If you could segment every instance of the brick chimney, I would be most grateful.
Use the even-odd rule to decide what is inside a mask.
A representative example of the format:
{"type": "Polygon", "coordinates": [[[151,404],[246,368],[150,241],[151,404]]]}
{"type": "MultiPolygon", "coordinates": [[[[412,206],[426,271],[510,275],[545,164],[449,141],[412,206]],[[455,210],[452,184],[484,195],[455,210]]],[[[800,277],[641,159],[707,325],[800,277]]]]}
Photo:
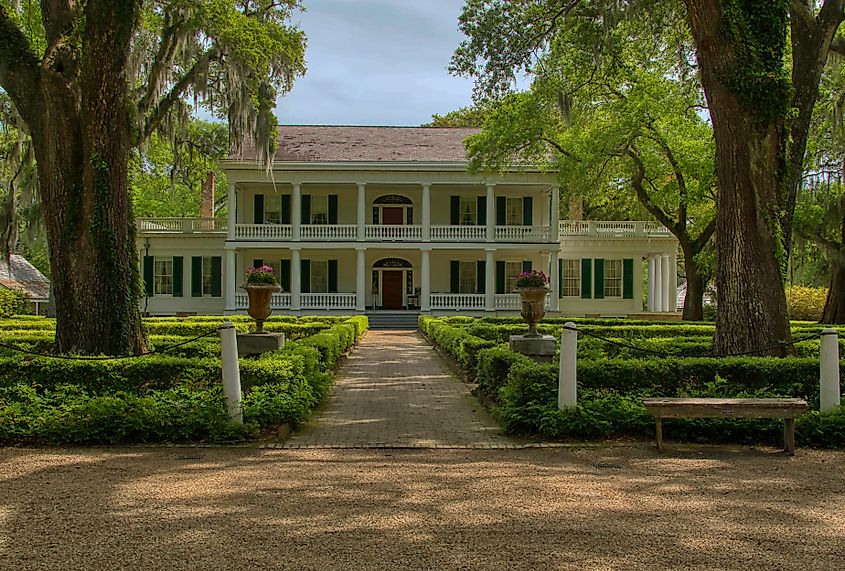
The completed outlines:
{"type": "Polygon", "coordinates": [[[213,171],[209,171],[206,179],[202,186],[200,212],[200,218],[205,219],[214,219],[215,188],[215,175],[213,171]]]}

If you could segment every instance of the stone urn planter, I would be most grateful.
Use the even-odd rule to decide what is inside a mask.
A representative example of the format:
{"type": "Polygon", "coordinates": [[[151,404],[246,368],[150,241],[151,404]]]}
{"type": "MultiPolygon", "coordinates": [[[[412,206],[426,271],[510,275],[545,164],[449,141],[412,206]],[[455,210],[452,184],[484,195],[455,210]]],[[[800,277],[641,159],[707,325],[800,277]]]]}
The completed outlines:
{"type": "Polygon", "coordinates": [[[278,285],[268,284],[255,284],[243,283],[240,287],[246,291],[248,296],[248,303],[247,314],[256,321],[256,330],[252,333],[261,334],[267,333],[263,329],[264,321],[271,315],[272,311],[271,306],[272,294],[281,290],[278,285]]]}
{"type": "Polygon", "coordinates": [[[537,323],[542,320],[545,314],[545,300],[546,294],[551,290],[547,287],[544,286],[540,287],[517,287],[516,290],[519,294],[521,298],[521,310],[520,315],[529,324],[529,332],[524,336],[527,338],[541,337],[537,330],[537,323]]]}

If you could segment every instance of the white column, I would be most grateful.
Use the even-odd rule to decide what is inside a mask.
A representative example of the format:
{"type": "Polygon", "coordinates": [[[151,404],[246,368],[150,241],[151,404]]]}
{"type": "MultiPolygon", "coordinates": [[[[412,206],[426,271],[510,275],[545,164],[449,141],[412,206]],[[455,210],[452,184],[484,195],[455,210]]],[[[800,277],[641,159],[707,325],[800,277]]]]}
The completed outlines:
{"type": "Polygon", "coordinates": [[[431,237],[431,210],[430,185],[425,183],[422,187],[422,241],[430,241],[431,237]]]}
{"type": "Polygon", "coordinates": [[[366,275],[365,256],[366,250],[363,248],[356,248],[357,256],[357,270],[356,293],[356,310],[364,313],[366,304],[366,275]]]}
{"type": "Polygon", "coordinates": [[[486,242],[495,242],[495,184],[487,184],[486,209],[486,242]]]}
{"type": "Polygon", "coordinates": [[[236,254],[235,250],[225,250],[225,264],[226,262],[225,272],[226,276],[225,281],[226,286],[225,293],[225,301],[226,311],[235,311],[236,275],[236,254]]]}
{"type": "MultiPolygon", "coordinates": [[[[552,251],[550,261],[550,270],[549,274],[551,278],[550,283],[550,287],[552,291],[550,295],[550,311],[559,311],[560,289],[559,285],[562,278],[559,271],[559,251],[552,251]]],[[[558,224],[556,220],[554,224],[558,224]]]]}
{"type": "Polygon", "coordinates": [[[826,327],[821,334],[820,357],[820,410],[824,412],[837,408],[841,405],[840,382],[839,349],[838,334],[836,330],[826,327]]]}
{"type": "Polygon", "coordinates": [[[577,326],[572,322],[566,322],[562,331],[560,349],[559,374],[559,386],[558,405],[560,410],[570,407],[574,407],[577,403],[577,326]]]}
{"type": "Polygon", "coordinates": [[[222,379],[225,398],[230,419],[237,424],[243,424],[241,401],[241,386],[239,368],[236,332],[233,324],[227,321],[220,326],[221,344],[222,379]]]}
{"type": "Polygon", "coordinates": [[[301,309],[301,261],[300,248],[291,248],[291,310],[297,311],[301,309]]]}
{"type": "Polygon", "coordinates": [[[655,258],[653,255],[648,255],[648,289],[647,306],[649,312],[656,312],[655,295],[655,267],[656,269],[655,258]]]}
{"type": "Polygon", "coordinates": [[[560,216],[560,196],[559,187],[552,187],[552,194],[550,218],[550,232],[551,240],[555,242],[559,242],[560,216]]]}
{"type": "Polygon", "coordinates": [[[666,311],[677,312],[677,253],[672,253],[669,257],[669,303],[666,311]]]}
{"type": "Polygon", "coordinates": [[[229,180],[228,183],[227,206],[227,240],[232,240],[235,238],[236,220],[236,202],[237,198],[234,180],[229,180]]]}
{"type": "Polygon", "coordinates": [[[661,267],[662,271],[662,293],[661,312],[668,312],[669,308],[670,292],[673,288],[670,279],[670,262],[668,254],[662,254],[662,263],[661,267]]]}
{"type": "Polygon", "coordinates": [[[300,241],[301,213],[301,186],[298,182],[293,184],[292,207],[291,219],[292,239],[294,241],[300,241]]]}
{"type": "Polygon", "coordinates": [[[430,311],[430,296],[431,292],[430,285],[430,249],[424,249],[421,250],[421,274],[420,278],[421,292],[421,296],[420,303],[421,311],[426,312],[430,311]]]}
{"type": "Polygon", "coordinates": [[[654,312],[662,312],[662,292],[663,288],[662,256],[658,255],[654,255],[654,312]]]}
{"type": "Polygon", "coordinates": [[[485,252],[486,256],[485,267],[485,310],[490,312],[495,311],[495,270],[494,249],[486,249],[485,252]]]}
{"type": "Polygon", "coordinates": [[[366,185],[359,183],[357,186],[357,238],[360,242],[365,239],[366,211],[366,185]]]}

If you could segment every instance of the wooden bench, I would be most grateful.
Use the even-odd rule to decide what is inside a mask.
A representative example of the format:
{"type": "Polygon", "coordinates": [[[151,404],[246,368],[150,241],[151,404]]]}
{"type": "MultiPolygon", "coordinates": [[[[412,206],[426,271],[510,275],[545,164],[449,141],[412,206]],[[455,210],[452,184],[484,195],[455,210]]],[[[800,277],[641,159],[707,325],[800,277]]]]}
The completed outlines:
{"type": "Polygon", "coordinates": [[[782,418],[784,422],[784,450],[790,455],[794,455],[795,445],[794,420],[809,408],[805,400],[794,398],[646,398],[641,402],[656,419],[656,436],[658,451],[662,451],[663,445],[662,422],[664,418],[782,418]]]}

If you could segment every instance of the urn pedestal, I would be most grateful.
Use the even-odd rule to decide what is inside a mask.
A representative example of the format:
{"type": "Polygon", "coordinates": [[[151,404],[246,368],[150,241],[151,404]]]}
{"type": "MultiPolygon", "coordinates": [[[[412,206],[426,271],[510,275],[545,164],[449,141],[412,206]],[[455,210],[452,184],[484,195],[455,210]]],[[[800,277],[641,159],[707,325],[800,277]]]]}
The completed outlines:
{"type": "Polygon", "coordinates": [[[278,285],[270,284],[253,284],[243,283],[240,287],[246,291],[248,296],[248,303],[247,314],[256,321],[256,328],[253,334],[267,334],[263,329],[265,319],[271,315],[272,311],[271,306],[272,294],[281,290],[278,285]]]}
{"type": "Polygon", "coordinates": [[[537,332],[537,323],[545,316],[545,301],[546,295],[550,290],[545,287],[518,287],[517,291],[521,297],[521,317],[529,324],[529,332],[525,335],[512,335],[509,339],[509,346],[512,351],[521,353],[539,362],[547,363],[552,361],[556,348],[555,337],[541,334],[537,332]]]}

